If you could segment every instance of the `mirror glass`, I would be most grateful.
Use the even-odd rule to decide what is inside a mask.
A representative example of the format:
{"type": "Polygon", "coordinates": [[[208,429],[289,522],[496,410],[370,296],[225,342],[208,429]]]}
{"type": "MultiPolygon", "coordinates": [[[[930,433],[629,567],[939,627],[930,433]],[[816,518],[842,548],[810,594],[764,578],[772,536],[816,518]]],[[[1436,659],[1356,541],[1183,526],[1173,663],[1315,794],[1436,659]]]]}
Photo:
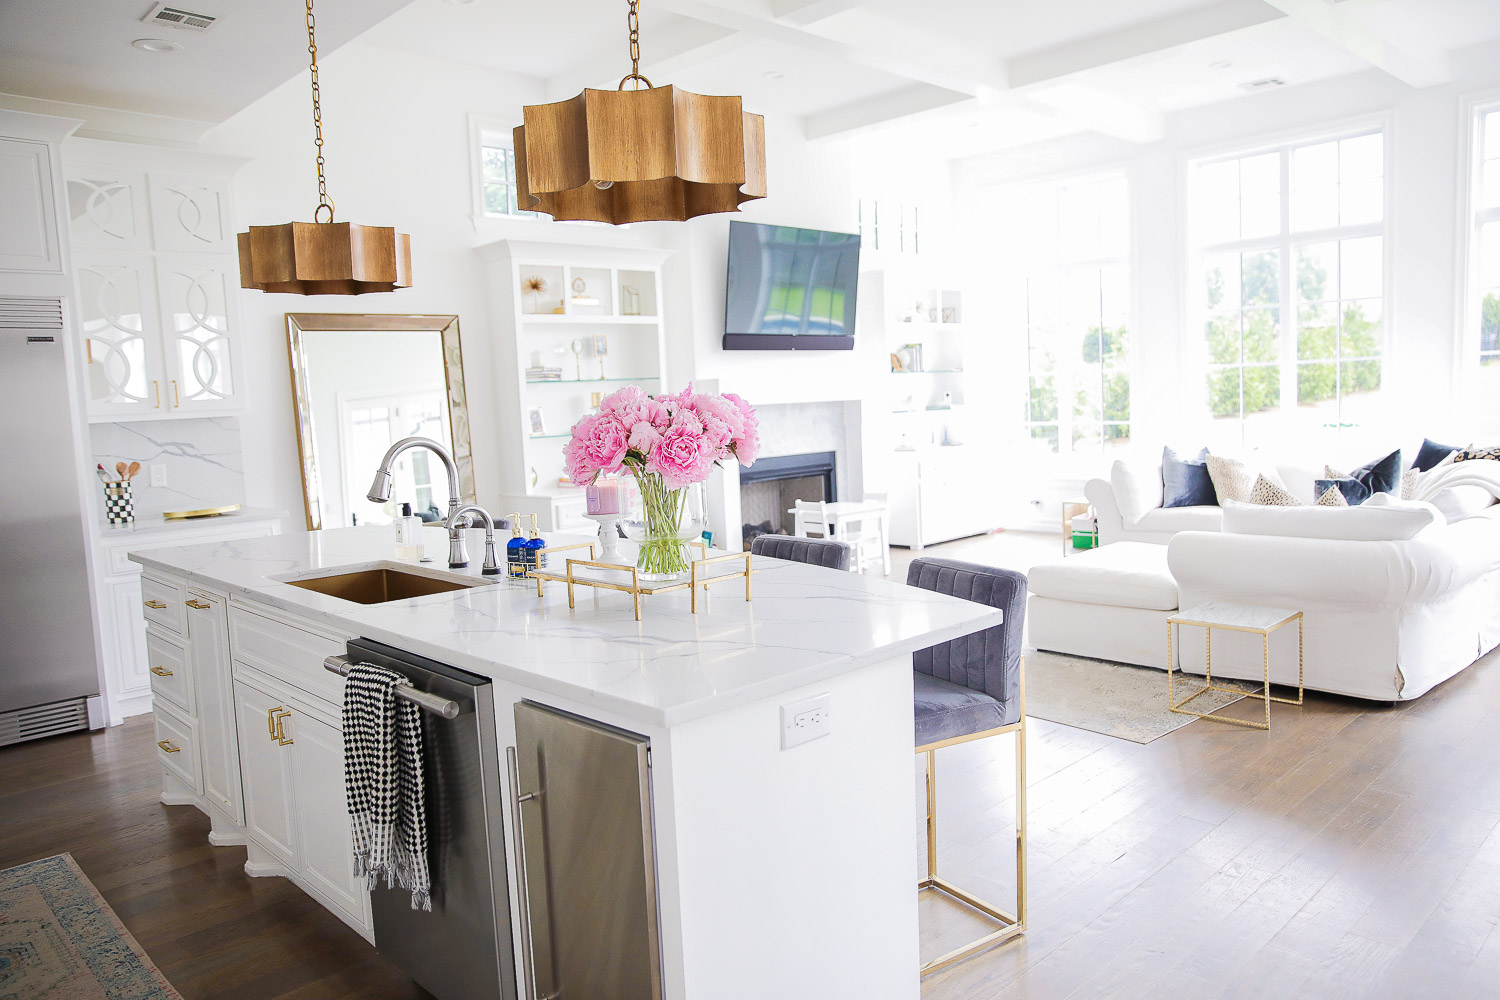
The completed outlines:
{"type": "Polygon", "coordinates": [[[393,487],[390,502],[376,505],[364,496],[381,458],[392,443],[410,435],[437,439],[454,454],[459,470],[461,500],[474,501],[457,317],[335,314],[288,314],[288,332],[308,528],[390,523],[406,502],[425,520],[439,520],[446,512],[449,499],[448,479],[442,461],[426,448],[405,451],[392,469],[393,487]]]}

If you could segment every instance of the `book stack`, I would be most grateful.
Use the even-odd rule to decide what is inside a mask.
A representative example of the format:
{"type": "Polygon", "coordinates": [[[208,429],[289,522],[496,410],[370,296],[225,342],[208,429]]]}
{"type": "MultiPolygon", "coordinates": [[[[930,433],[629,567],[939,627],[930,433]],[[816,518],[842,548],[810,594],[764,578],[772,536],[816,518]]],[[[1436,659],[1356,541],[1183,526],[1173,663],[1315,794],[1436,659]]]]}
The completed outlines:
{"type": "Polygon", "coordinates": [[[548,381],[561,381],[562,369],[558,367],[534,366],[525,369],[525,378],[527,382],[548,381]]]}

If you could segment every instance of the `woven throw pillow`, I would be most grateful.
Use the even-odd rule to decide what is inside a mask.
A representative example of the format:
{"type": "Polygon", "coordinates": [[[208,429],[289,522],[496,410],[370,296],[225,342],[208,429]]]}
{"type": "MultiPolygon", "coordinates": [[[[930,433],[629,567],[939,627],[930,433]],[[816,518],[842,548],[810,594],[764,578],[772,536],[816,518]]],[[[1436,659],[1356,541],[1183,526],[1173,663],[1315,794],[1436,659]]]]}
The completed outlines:
{"type": "Polygon", "coordinates": [[[1257,476],[1251,491],[1249,503],[1267,506],[1303,506],[1303,502],[1285,489],[1272,482],[1262,474],[1257,476]]]}
{"type": "Polygon", "coordinates": [[[1250,495],[1254,487],[1256,476],[1244,463],[1236,459],[1208,454],[1205,460],[1214,489],[1221,506],[1228,501],[1246,503],[1250,502],[1250,495]]]}
{"type": "Polygon", "coordinates": [[[1454,454],[1454,461],[1458,462],[1474,460],[1500,460],[1500,446],[1481,448],[1475,448],[1471,446],[1460,450],[1454,454]]]}
{"type": "Polygon", "coordinates": [[[1319,496],[1316,505],[1327,507],[1349,507],[1348,503],[1337,484],[1332,484],[1319,496]]]}
{"type": "Polygon", "coordinates": [[[1413,468],[1403,472],[1400,482],[1400,499],[1405,500],[1413,500],[1417,481],[1421,470],[1413,468]]]}

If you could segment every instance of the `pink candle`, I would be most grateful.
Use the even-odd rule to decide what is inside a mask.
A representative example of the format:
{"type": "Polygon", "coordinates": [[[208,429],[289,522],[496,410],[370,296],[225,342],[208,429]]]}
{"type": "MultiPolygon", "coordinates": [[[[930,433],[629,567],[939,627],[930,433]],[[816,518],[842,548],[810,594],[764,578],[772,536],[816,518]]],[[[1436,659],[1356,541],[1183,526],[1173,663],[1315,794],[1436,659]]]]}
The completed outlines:
{"type": "Polygon", "coordinates": [[[618,479],[605,479],[601,478],[593,485],[586,487],[586,510],[588,514],[599,515],[619,514],[620,510],[619,483],[618,479]]]}

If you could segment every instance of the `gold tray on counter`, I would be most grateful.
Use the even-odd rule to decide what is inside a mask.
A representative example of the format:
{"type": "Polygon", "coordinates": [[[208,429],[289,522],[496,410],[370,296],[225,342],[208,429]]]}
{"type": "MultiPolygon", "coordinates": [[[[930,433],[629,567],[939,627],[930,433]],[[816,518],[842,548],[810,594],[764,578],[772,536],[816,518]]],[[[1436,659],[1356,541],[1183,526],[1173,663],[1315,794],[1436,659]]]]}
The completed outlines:
{"type": "Polygon", "coordinates": [[[162,516],[167,521],[181,520],[215,516],[231,513],[242,509],[242,504],[237,503],[228,505],[194,510],[164,512],[162,516]]]}

